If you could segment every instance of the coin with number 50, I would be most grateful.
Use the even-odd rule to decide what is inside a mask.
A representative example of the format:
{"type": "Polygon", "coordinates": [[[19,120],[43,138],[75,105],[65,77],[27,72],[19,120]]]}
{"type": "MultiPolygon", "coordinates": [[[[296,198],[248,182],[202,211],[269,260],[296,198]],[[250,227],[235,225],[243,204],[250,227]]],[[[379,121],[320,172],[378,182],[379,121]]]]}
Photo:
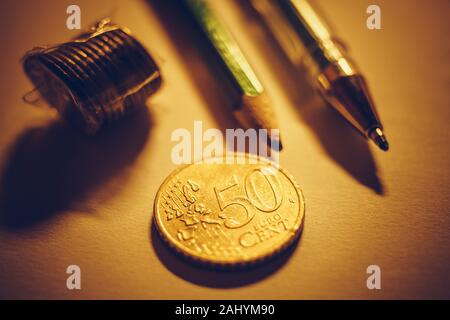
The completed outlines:
{"type": "Polygon", "coordinates": [[[292,177],[284,170],[264,158],[240,154],[229,157],[218,157],[182,167],[175,171],[164,181],[157,194],[154,207],[154,218],[157,229],[165,241],[179,253],[197,262],[225,267],[244,266],[265,260],[279,253],[291,245],[299,237],[303,224],[305,207],[302,192],[292,177]]]}

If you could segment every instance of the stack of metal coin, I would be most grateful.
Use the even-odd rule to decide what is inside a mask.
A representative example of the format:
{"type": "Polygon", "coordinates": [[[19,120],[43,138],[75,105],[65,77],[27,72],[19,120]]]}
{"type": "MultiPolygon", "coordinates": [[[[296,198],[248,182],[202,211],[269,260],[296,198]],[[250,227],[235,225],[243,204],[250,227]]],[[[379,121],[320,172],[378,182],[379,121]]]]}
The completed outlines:
{"type": "Polygon", "coordinates": [[[81,36],[74,41],[48,48],[37,48],[27,53],[23,59],[23,66],[26,73],[42,96],[52,107],[56,108],[65,119],[79,127],[88,134],[95,134],[104,126],[122,117],[138,107],[144,105],[147,98],[158,90],[161,85],[161,77],[159,69],[154,60],[144,48],[131,34],[126,28],[111,24],[109,20],[102,20],[88,33],[81,36]]]}

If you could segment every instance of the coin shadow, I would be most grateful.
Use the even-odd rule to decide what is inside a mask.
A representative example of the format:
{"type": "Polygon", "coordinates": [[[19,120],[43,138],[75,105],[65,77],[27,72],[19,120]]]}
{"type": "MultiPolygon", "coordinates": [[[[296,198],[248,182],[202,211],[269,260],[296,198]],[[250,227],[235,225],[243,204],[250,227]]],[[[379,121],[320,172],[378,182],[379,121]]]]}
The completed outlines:
{"type": "Polygon", "coordinates": [[[224,87],[224,83],[220,82],[221,77],[220,72],[216,70],[214,61],[211,61],[211,57],[208,53],[211,48],[203,46],[204,40],[198,28],[184,9],[182,1],[174,0],[147,0],[146,2],[158,17],[160,23],[171,40],[173,45],[184,68],[191,78],[200,96],[205,102],[209,110],[216,120],[219,127],[224,134],[227,128],[241,127],[232,114],[231,110],[236,97],[230,96],[231,91],[224,87]]]}
{"type": "Polygon", "coordinates": [[[286,250],[263,263],[252,266],[235,269],[219,269],[194,263],[178,254],[164,242],[159,233],[154,222],[152,221],[150,232],[151,242],[158,258],[169,271],[180,278],[195,284],[202,286],[216,288],[236,288],[254,283],[268,277],[284,266],[286,262],[296,250],[300,237],[286,250]]]}
{"type": "Polygon", "coordinates": [[[151,126],[151,119],[147,108],[143,107],[119,122],[101,132],[96,137],[87,137],[71,128],[59,120],[52,122],[47,126],[29,128],[17,138],[14,144],[10,149],[0,179],[0,226],[13,230],[19,230],[35,226],[66,210],[73,209],[85,212],[90,209],[80,208],[82,199],[113,176],[122,179],[126,179],[126,174],[121,174],[126,167],[131,165],[145,145],[148,138],[151,126]]]}
{"type": "Polygon", "coordinates": [[[378,169],[374,157],[367,141],[348,124],[341,117],[333,108],[324,103],[309,81],[307,71],[304,67],[294,66],[291,62],[249,1],[242,1],[235,5],[243,10],[236,10],[242,13],[241,19],[254,22],[259,26],[253,34],[253,38],[265,60],[270,62],[272,75],[279,82],[291,104],[302,122],[306,124],[319,142],[325,152],[337,165],[343,169],[358,182],[372,190],[379,195],[384,195],[386,191],[382,181],[378,175],[378,169]]]}

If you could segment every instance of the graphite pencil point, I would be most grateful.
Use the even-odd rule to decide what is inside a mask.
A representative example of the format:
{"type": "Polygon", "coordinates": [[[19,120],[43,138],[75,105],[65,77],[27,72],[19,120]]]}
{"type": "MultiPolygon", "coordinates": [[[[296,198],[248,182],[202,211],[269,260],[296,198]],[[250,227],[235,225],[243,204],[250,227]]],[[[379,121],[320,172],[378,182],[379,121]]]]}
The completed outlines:
{"type": "Polygon", "coordinates": [[[389,149],[389,145],[388,141],[381,128],[374,128],[369,135],[370,139],[382,150],[384,151],[388,151],[389,149]]]}

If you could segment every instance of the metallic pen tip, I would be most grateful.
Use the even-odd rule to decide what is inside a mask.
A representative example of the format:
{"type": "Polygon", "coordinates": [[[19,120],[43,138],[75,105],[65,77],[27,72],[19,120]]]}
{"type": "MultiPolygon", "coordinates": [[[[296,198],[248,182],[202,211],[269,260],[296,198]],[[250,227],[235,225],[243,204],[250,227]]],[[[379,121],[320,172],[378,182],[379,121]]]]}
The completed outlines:
{"type": "Polygon", "coordinates": [[[378,141],[377,144],[380,149],[384,151],[388,151],[389,149],[389,144],[387,140],[385,138],[384,141],[378,141]]]}
{"type": "Polygon", "coordinates": [[[388,151],[389,149],[389,144],[386,137],[381,129],[381,128],[376,127],[378,128],[373,129],[369,134],[370,139],[382,150],[384,151],[388,151]]]}

